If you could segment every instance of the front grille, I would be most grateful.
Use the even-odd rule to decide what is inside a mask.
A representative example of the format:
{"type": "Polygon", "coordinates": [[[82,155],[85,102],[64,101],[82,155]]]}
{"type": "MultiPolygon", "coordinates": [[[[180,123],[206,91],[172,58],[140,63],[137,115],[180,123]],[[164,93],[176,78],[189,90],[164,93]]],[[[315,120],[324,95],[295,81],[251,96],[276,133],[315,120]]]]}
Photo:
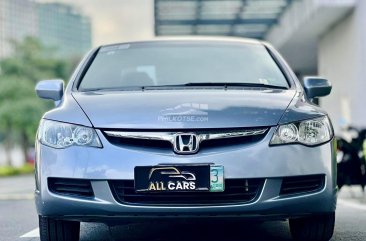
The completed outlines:
{"type": "Polygon", "coordinates": [[[130,130],[120,130],[104,129],[102,130],[106,138],[110,143],[118,146],[129,147],[150,148],[170,150],[173,151],[173,139],[169,139],[176,133],[194,133],[198,136],[202,136],[203,139],[200,143],[200,149],[204,149],[251,144],[261,141],[265,137],[268,132],[267,126],[262,128],[250,128],[240,129],[236,128],[226,129],[185,129],[169,130],[169,132],[164,132],[164,130],[140,130],[136,131],[130,130]],[[216,133],[222,134],[227,132],[227,136],[223,137],[218,137],[210,139],[208,136],[216,133]],[[235,136],[236,133],[245,132],[249,132],[251,131],[257,131],[259,132],[244,136],[235,136]],[[133,133],[129,137],[129,133],[133,133]]]}
{"type": "Polygon", "coordinates": [[[324,187],[325,183],[325,175],[310,175],[306,176],[286,177],[284,177],[282,183],[281,188],[280,195],[297,194],[313,192],[319,191],[320,190],[324,187]]]}
{"type": "Polygon", "coordinates": [[[119,146],[130,147],[150,148],[159,149],[168,149],[173,150],[173,147],[171,143],[167,141],[156,140],[138,139],[126,138],[114,137],[106,135],[105,134],[106,139],[112,144],[119,146]]]}
{"type": "Polygon", "coordinates": [[[91,185],[91,182],[88,180],[79,179],[61,178],[48,178],[48,187],[51,192],[62,195],[68,195],[84,197],[93,197],[94,195],[91,185]]]}
{"type": "Polygon", "coordinates": [[[162,206],[171,205],[185,206],[194,205],[215,205],[222,204],[245,203],[254,201],[259,195],[263,187],[265,179],[259,178],[261,179],[225,179],[225,192],[185,192],[153,193],[136,193],[134,187],[134,180],[119,180],[109,181],[109,184],[115,199],[119,202],[138,205],[164,205],[162,206]]]}

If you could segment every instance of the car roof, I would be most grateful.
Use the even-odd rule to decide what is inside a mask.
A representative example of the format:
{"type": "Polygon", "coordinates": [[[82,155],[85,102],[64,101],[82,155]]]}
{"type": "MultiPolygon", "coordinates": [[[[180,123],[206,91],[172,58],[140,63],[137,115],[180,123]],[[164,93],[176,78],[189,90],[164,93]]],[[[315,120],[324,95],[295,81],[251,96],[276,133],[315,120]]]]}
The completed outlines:
{"type": "Polygon", "coordinates": [[[157,37],[150,39],[145,40],[133,41],[124,42],[108,44],[100,46],[101,47],[105,47],[124,44],[143,43],[153,43],[174,42],[185,42],[190,43],[188,42],[205,43],[221,42],[232,43],[236,43],[251,44],[262,45],[263,43],[262,41],[255,39],[248,38],[234,37],[222,37],[200,36],[183,36],[175,37],[177,36],[172,36],[170,37],[157,37]]]}

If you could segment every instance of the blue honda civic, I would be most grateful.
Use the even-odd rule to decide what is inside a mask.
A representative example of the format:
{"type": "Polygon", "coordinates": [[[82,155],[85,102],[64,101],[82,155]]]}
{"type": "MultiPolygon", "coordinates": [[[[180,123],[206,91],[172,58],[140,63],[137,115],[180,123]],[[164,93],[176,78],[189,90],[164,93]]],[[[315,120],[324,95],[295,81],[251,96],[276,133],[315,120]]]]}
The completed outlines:
{"type": "Polygon", "coordinates": [[[36,142],[36,184],[35,197],[39,220],[41,241],[79,241],[80,222],[132,223],[163,219],[201,219],[213,217],[234,220],[288,220],[292,237],[301,241],[328,241],[332,236],[334,228],[337,191],[335,145],[332,124],[326,112],[313,103],[316,98],[328,95],[331,90],[330,81],[320,77],[305,77],[301,83],[277,51],[267,43],[252,39],[202,37],[192,38],[178,37],[107,45],[91,50],[81,62],[65,87],[63,80],[47,80],[37,83],[36,92],[40,98],[54,100],[56,107],[45,114],[40,122],[36,142]]]}

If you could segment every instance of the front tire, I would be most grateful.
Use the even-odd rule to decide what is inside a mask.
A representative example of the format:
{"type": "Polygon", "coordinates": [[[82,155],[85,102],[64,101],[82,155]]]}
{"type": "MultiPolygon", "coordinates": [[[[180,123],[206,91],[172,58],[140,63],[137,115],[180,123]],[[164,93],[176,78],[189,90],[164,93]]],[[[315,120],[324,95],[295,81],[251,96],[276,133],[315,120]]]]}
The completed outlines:
{"type": "Polygon", "coordinates": [[[80,222],[70,221],[57,220],[50,218],[39,216],[39,220],[40,240],[43,241],[79,241],[80,226],[80,222]]]}
{"type": "Polygon", "coordinates": [[[334,230],[335,218],[335,212],[331,213],[319,215],[316,215],[309,217],[290,219],[289,222],[291,234],[294,240],[299,241],[329,241],[333,235],[334,230]]]}

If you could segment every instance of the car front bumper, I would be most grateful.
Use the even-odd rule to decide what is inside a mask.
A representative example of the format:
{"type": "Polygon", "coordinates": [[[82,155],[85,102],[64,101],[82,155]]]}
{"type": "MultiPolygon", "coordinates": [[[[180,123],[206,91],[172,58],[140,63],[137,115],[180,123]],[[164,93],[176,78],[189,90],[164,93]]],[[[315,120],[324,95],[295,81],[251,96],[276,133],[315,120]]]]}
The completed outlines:
{"type": "Polygon", "coordinates": [[[154,151],[131,147],[125,148],[109,144],[102,134],[98,129],[98,134],[103,144],[103,148],[72,147],[65,149],[54,149],[38,143],[36,149],[37,168],[36,175],[37,189],[35,193],[37,210],[40,215],[65,219],[108,222],[113,220],[124,221],[153,218],[202,217],[276,219],[281,219],[317,213],[323,213],[334,212],[336,205],[336,166],[334,141],[315,147],[308,147],[301,145],[284,145],[269,147],[268,143],[275,129],[271,129],[264,139],[257,143],[232,147],[218,148],[207,151],[202,150],[197,154],[184,156],[162,151],[154,151]],[[251,202],[245,203],[232,203],[224,205],[187,205],[183,206],[137,205],[117,202],[107,181],[112,180],[133,180],[134,166],[141,166],[165,164],[191,164],[193,163],[211,163],[217,165],[223,165],[225,169],[225,178],[264,178],[265,182],[261,191],[257,198],[251,202]],[[94,194],[94,198],[83,198],[52,193],[48,188],[47,181],[49,177],[84,179],[90,180],[94,194]],[[303,193],[296,195],[279,195],[283,177],[301,176],[315,174],[325,174],[325,184],[322,189],[311,193],[303,193]]]}

